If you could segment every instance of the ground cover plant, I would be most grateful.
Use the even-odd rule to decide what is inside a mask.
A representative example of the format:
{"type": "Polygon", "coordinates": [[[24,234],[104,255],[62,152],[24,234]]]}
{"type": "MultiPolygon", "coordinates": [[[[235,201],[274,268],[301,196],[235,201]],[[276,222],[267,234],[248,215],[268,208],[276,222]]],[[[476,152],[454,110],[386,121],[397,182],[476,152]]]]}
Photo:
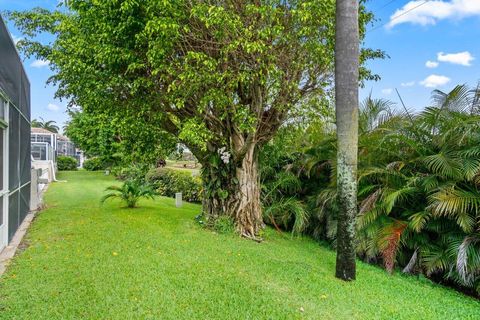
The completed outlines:
{"type": "Polygon", "coordinates": [[[100,206],[99,199],[103,190],[114,182],[113,177],[94,172],[79,171],[60,173],[59,178],[68,182],[52,183],[46,195],[46,210],[39,214],[28,233],[21,251],[0,280],[0,319],[7,319],[170,319],[436,319],[478,319],[480,315],[480,302],[455,291],[435,284],[424,278],[396,275],[391,276],[379,268],[363,263],[358,263],[358,281],[346,283],[335,278],[332,272],[335,262],[335,253],[310,239],[286,237],[271,229],[266,229],[264,243],[248,241],[231,234],[219,234],[206,230],[196,223],[194,218],[201,210],[201,206],[185,203],[184,208],[176,208],[173,199],[142,200],[140,208],[133,210],[119,207],[115,202],[100,206]]]}

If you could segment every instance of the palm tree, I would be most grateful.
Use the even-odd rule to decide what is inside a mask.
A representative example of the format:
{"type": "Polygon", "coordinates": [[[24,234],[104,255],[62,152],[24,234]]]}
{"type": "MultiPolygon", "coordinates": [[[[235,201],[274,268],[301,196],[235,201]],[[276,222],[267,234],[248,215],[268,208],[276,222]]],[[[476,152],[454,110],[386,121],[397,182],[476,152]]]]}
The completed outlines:
{"type": "Polygon", "coordinates": [[[355,219],[357,212],[357,176],[358,130],[358,104],[359,54],[359,34],[358,15],[359,5],[357,0],[336,0],[336,7],[335,89],[337,136],[337,181],[339,208],[337,235],[337,246],[336,277],[346,281],[354,280],[356,276],[355,233],[355,219]]]}
{"type": "Polygon", "coordinates": [[[152,187],[135,180],[126,180],[122,186],[111,186],[105,189],[108,191],[114,191],[109,193],[102,197],[101,201],[102,205],[106,200],[110,199],[115,198],[119,199],[125,203],[128,208],[133,208],[137,207],[138,201],[142,198],[146,198],[153,199],[156,194],[152,187]]]}
{"type": "Polygon", "coordinates": [[[361,140],[374,160],[362,163],[359,182],[360,208],[358,223],[359,254],[367,260],[376,260],[377,256],[381,257],[387,270],[391,272],[396,264],[402,266],[404,272],[420,272],[429,275],[441,276],[462,286],[474,288],[480,293],[480,154],[479,115],[474,114],[471,107],[472,95],[477,93],[464,86],[458,86],[446,94],[437,90],[431,95],[435,105],[413,117],[412,121],[390,122],[368,134],[362,136],[361,140]],[[375,136],[375,131],[381,130],[381,136],[375,136]],[[388,149],[396,151],[387,153],[388,149]]]}
{"type": "Polygon", "coordinates": [[[45,121],[41,116],[40,119],[41,120],[33,119],[30,126],[37,128],[42,128],[47,130],[53,133],[58,133],[60,128],[56,125],[56,121],[51,120],[49,121],[45,121]]]}

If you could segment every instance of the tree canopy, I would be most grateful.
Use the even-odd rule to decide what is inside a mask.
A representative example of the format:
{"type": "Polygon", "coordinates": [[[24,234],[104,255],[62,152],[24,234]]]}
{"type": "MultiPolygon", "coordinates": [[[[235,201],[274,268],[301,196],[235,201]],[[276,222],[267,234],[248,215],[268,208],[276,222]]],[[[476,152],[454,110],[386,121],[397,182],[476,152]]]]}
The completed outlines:
{"type": "Polygon", "coordinates": [[[78,110],[72,110],[69,112],[70,118],[64,129],[66,135],[81,149],[90,157],[99,157],[106,163],[116,166],[127,166],[133,164],[150,165],[154,164],[160,159],[165,159],[176,147],[177,140],[165,131],[159,129],[157,124],[154,119],[136,118],[132,115],[123,117],[119,115],[103,113],[91,113],[78,110]]]}

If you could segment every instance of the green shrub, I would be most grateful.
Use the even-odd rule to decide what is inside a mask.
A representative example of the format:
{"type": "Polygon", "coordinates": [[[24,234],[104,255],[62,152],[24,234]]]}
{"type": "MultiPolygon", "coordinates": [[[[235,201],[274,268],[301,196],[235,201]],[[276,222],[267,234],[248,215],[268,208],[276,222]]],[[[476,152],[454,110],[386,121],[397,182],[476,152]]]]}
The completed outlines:
{"type": "Polygon", "coordinates": [[[180,171],[168,168],[157,168],[148,172],[146,176],[146,181],[152,184],[160,195],[170,197],[175,197],[175,193],[181,192],[184,200],[190,202],[201,202],[202,198],[202,180],[198,177],[194,177],[188,172],[180,171]]]}
{"type": "Polygon", "coordinates": [[[83,168],[88,171],[98,171],[107,169],[107,164],[102,159],[98,157],[93,157],[95,158],[92,158],[85,160],[83,164],[83,168]]]}
{"type": "Polygon", "coordinates": [[[141,165],[136,164],[126,167],[122,167],[118,166],[114,167],[111,169],[111,173],[118,179],[123,181],[128,180],[134,180],[138,181],[145,182],[146,171],[147,173],[148,171],[148,166],[144,165],[141,165]]]}
{"type": "Polygon", "coordinates": [[[75,158],[67,156],[58,156],[57,159],[57,167],[59,171],[72,171],[77,170],[77,161],[75,158]]]}

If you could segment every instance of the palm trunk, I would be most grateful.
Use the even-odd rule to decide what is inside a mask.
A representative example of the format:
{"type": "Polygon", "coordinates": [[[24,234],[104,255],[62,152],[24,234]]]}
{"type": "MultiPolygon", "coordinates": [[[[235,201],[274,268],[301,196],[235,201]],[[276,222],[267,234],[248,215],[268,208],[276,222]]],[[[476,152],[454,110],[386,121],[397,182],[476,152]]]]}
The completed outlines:
{"type": "Polygon", "coordinates": [[[355,232],[355,221],[357,213],[357,165],[358,143],[358,100],[359,54],[358,0],[337,0],[336,11],[336,47],[335,78],[337,135],[338,139],[337,146],[337,191],[340,210],[338,218],[337,243],[336,277],[348,281],[356,278],[355,232]]]}

